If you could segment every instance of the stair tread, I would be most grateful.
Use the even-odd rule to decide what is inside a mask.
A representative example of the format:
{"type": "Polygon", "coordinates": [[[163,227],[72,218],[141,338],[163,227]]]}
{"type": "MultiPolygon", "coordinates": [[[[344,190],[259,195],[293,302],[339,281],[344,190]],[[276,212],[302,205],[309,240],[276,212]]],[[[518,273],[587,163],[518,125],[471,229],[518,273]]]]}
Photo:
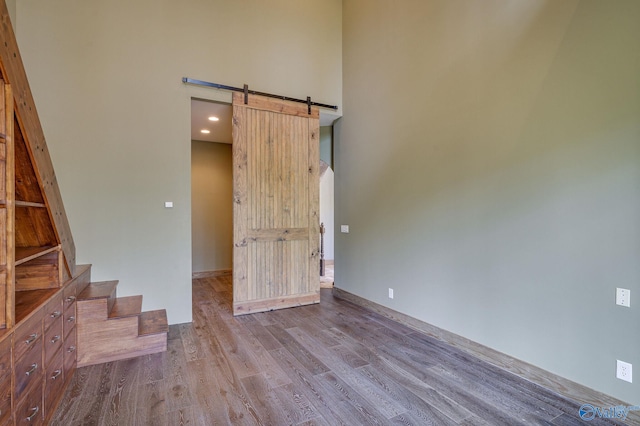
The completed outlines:
{"type": "Polygon", "coordinates": [[[78,297],[78,300],[91,300],[110,297],[116,287],[119,281],[116,280],[112,281],[95,282],[91,283],[82,291],[78,297]]]}
{"type": "Polygon", "coordinates": [[[128,317],[140,315],[142,307],[142,295],[135,295],[137,296],[119,297],[117,298],[108,316],[110,319],[117,318],[128,317]]]}
{"type": "Polygon", "coordinates": [[[148,311],[140,313],[139,322],[139,334],[140,336],[153,334],[168,333],[168,324],[165,308],[160,310],[148,311]]]}

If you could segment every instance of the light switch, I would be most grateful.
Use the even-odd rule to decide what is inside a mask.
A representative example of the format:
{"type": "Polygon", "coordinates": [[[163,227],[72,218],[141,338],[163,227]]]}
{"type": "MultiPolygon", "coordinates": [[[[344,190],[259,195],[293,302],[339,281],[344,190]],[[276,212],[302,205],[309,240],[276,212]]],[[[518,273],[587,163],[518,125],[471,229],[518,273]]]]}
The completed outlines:
{"type": "Polygon", "coordinates": [[[164,203],[165,207],[166,208],[173,208],[173,202],[171,201],[167,201],[164,203]]]}
{"type": "Polygon", "coordinates": [[[349,225],[341,225],[341,233],[349,233],[349,225]]]}

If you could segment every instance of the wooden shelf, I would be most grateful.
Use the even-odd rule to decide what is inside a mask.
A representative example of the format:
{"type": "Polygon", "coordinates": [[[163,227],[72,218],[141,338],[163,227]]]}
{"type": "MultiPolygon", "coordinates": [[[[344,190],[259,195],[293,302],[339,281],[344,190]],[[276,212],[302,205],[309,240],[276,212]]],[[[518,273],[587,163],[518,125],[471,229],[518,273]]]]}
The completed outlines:
{"type": "MultiPolygon", "coordinates": [[[[15,206],[18,207],[29,207],[46,208],[46,205],[43,203],[36,202],[20,201],[16,200],[15,202],[15,206]]],[[[1,205],[3,203],[1,202],[0,202],[1,205]]]]}
{"type": "Polygon", "coordinates": [[[39,290],[20,291],[15,293],[15,312],[16,324],[18,324],[26,318],[29,314],[48,301],[59,289],[37,289],[39,290]]]}
{"type": "MultiPolygon", "coordinates": [[[[46,204],[37,202],[19,201],[17,200],[13,202],[16,207],[29,207],[42,208],[46,208],[46,204]]],[[[6,200],[0,200],[0,208],[5,208],[6,206],[6,200]]]]}
{"type": "Polygon", "coordinates": [[[18,246],[15,250],[15,264],[16,266],[37,258],[58,250],[60,246],[45,246],[41,247],[25,247],[19,248],[18,246]]]}

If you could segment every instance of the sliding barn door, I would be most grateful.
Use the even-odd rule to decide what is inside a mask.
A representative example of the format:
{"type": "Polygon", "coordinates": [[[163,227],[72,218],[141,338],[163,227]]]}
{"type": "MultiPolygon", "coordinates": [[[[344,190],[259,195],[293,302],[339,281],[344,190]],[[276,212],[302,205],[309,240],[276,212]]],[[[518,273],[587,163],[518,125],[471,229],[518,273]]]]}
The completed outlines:
{"type": "Polygon", "coordinates": [[[234,93],[233,104],[234,233],[233,280],[234,315],[265,311],[309,304],[319,303],[319,111],[312,107],[310,115],[308,106],[250,94],[246,104],[243,93],[234,93]]]}

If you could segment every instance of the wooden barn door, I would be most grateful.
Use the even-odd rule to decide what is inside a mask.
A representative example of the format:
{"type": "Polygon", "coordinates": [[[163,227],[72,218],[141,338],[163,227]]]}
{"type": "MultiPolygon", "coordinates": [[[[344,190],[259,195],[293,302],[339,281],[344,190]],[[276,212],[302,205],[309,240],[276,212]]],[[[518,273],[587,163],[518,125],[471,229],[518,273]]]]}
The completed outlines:
{"type": "Polygon", "coordinates": [[[311,304],[319,301],[319,110],[312,107],[310,115],[307,105],[253,95],[249,95],[246,105],[243,93],[234,93],[233,104],[234,242],[233,267],[233,315],[238,315],[311,304]]]}

